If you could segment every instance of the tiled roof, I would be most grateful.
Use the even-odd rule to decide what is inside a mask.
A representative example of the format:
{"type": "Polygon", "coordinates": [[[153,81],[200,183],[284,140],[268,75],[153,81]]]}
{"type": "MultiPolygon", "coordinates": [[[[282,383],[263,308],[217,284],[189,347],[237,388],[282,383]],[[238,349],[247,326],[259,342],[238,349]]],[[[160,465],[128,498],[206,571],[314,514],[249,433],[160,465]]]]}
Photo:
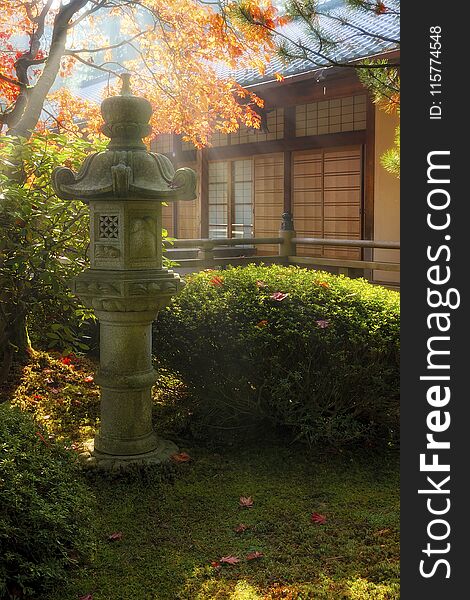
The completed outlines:
{"type": "MultiPolygon", "coordinates": [[[[319,6],[318,26],[321,30],[323,37],[334,42],[324,54],[339,63],[346,63],[387,52],[397,49],[400,32],[399,15],[391,13],[377,14],[347,7],[343,0],[328,0],[319,6]]],[[[280,73],[285,77],[316,71],[331,64],[328,60],[314,55],[315,51],[320,49],[318,39],[308,32],[304,24],[293,21],[279,30],[293,41],[299,42],[310,50],[310,55],[315,61],[297,59],[285,65],[279,56],[272,59],[262,76],[257,69],[248,69],[233,71],[222,65],[218,69],[219,76],[235,78],[240,84],[247,86],[274,80],[276,73],[280,73]]],[[[77,94],[85,99],[100,102],[102,98],[102,93],[108,82],[101,80],[84,85],[76,90],[77,94]]],[[[395,9],[399,13],[400,0],[387,0],[386,5],[395,9]]]]}
{"type": "MultiPolygon", "coordinates": [[[[275,73],[281,73],[284,77],[314,71],[331,64],[328,58],[340,63],[347,63],[393,50],[397,48],[400,34],[399,16],[392,13],[377,14],[347,7],[342,0],[329,0],[320,6],[317,26],[320,30],[323,38],[335,42],[322,52],[328,56],[323,58],[315,54],[317,50],[321,52],[318,39],[308,31],[305,25],[299,22],[292,22],[278,30],[294,42],[298,42],[309,49],[309,57],[314,60],[294,60],[286,65],[279,56],[271,60],[263,77],[255,68],[231,72],[227,69],[221,70],[221,74],[235,78],[239,83],[245,86],[275,79],[275,73]]],[[[399,0],[387,1],[387,6],[394,7],[399,13],[399,0]]]]}

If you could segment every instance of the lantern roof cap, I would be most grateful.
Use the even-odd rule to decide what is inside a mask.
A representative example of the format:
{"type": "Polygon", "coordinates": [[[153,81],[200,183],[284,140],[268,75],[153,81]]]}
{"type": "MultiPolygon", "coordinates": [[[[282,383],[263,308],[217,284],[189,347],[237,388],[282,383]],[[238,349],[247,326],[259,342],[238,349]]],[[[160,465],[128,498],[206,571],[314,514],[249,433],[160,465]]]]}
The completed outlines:
{"type": "Polygon", "coordinates": [[[106,150],[89,155],[77,174],[68,168],[60,167],[53,171],[53,185],[58,196],[65,199],[79,199],[87,202],[92,199],[101,200],[125,200],[129,199],[170,201],[183,200],[191,200],[195,198],[196,176],[192,169],[184,168],[175,170],[170,160],[164,155],[148,152],[142,139],[151,133],[149,122],[152,112],[151,103],[146,99],[132,94],[129,73],[123,73],[121,94],[107,98],[101,103],[101,111],[104,121],[101,131],[111,139],[106,150]]]}

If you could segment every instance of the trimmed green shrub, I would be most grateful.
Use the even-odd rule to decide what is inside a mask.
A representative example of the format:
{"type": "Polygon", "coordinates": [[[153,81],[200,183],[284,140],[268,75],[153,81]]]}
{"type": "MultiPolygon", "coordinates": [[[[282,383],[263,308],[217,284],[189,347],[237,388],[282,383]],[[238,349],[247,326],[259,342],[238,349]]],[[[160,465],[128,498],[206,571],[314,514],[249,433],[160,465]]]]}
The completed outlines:
{"type": "Polygon", "coordinates": [[[75,564],[92,550],[89,525],[91,516],[90,496],[84,484],[79,481],[77,463],[71,452],[49,439],[46,432],[40,429],[28,415],[15,408],[3,404],[0,408],[0,598],[35,597],[55,583],[65,578],[67,567],[75,564]]]}
{"type": "Polygon", "coordinates": [[[251,265],[219,271],[205,271],[188,277],[186,287],[158,317],[155,325],[154,350],[158,363],[181,378],[189,390],[183,406],[174,406],[180,413],[183,407],[192,433],[204,438],[222,437],[254,427],[258,434],[264,425],[280,427],[292,437],[312,443],[324,442],[338,444],[361,440],[388,439],[397,433],[399,418],[399,294],[363,280],[293,267],[251,265]]]}

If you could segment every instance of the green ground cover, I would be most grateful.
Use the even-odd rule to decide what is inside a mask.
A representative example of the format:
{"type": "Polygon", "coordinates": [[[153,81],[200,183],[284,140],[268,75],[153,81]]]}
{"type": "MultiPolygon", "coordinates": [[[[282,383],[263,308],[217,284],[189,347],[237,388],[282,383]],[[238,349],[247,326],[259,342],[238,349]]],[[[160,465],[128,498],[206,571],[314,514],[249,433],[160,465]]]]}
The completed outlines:
{"type": "Polygon", "coordinates": [[[97,552],[90,563],[76,570],[67,583],[46,600],[73,600],[90,593],[94,600],[171,600],[175,599],[194,600],[218,599],[249,600],[286,598],[342,599],[398,599],[398,477],[396,456],[372,456],[368,453],[349,455],[320,455],[315,451],[276,447],[249,447],[220,454],[197,448],[184,448],[192,458],[191,462],[177,465],[174,481],[144,483],[96,479],[89,486],[96,499],[97,552]],[[210,566],[226,556],[235,556],[241,561],[235,565],[210,566]],[[253,498],[252,508],[240,508],[240,496],[253,498]],[[327,517],[323,525],[311,521],[313,511],[327,517]],[[263,557],[249,561],[246,556],[255,551],[261,552],[263,557]],[[121,539],[112,542],[107,539],[112,533],[122,533],[121,539]],[[241,534],[234,531],[241,523],[248,527],[241,534]]]}
{"type": "MultiPolygon", "coordinates": [[[[97,547],[86,560],[71,568],[68,580],[40,600],[207,600],[211,599],[242,600],[314,599],[395,600],[399,598],[399,489],[398,456],[395,450],[363,448],[355,451],[336,451],[270,442],[262,444],[235,444],[230,448],[216,450],[192,445],[189,440],[179,439],[180,449],[192,457],[188,462],[176,463],[166,471],[123,479],[90,475],[86,480],[94,508],[93,527],[97,547]],[[240,506],[240,497],[252,497],[253,505],[247,509],[240,506]],[[311,522],[313,512],[325,516],[325,523],[311,522]],[[223,557],[236,557],[240,562],[233,564],[220,563],[223,557]],[[246,557],[257,551],[263,556],[250,560],[246,557]],[[242,532],[235,531],[242,524],[247,527],[242,532]]],[[[69,365],[39,353],[10,389],[12,402],[33,413],[55,437],[70,437],[78,450],[82,439],[89,436],[96,422],[97,390],[90,378],[93,363],[81,360],[69,365]]]]}

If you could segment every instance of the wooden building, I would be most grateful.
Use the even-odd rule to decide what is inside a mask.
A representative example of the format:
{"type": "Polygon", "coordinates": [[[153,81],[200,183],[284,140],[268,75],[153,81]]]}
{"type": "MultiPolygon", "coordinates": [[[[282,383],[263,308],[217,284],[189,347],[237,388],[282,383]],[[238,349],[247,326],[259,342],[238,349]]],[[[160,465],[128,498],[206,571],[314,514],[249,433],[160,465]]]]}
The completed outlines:
{"type": "MultiPolygon", "coordinates": [[[[200,150],[172,135],[160,135],[155,142],[155,150],[168,155],[177,167],[189,166],[198,172],[198,198],[192,202],[181,202],[164,208],[164,225],[174,238],[277,237],[283,211],[292,213],[298,237],[399,241],[399,181],[381,166],[380,157],[393,143],[398,118],[377,110],[353,67],[314,68],[302,61],[286,71],[278,64],[270,65],[262,81],[257,81],[254,72],[237,74],[237,80],[265,101],[265,130],[255,130],[242,127],[235,133],[213,135],[210,147],[200,150]],[[276,70],[286,74],[282,83],[273,76],[276,70]]],[[[372,56],[398,62],[399,52],[396,45],[385,40],[398,35],[398,19],[380,20],[381,16],[368,15],[366,25],[372,31],[380,25],[378,36],[359,40],[364,46],[348,46],[349,58],[372,56]]],[[[299,246],[298,255],[399,262],[398,250],[368,249],[329,246],[307,247],[299,246]]],[[[375,271],[373,280],[393,283],[398,281],[398,273],[375,271]]],[[[277,253],[277,247],[263,247],[263,254],[277,253]]],[[[343,3],[329,0],[333,10],[343,3]]]]}

